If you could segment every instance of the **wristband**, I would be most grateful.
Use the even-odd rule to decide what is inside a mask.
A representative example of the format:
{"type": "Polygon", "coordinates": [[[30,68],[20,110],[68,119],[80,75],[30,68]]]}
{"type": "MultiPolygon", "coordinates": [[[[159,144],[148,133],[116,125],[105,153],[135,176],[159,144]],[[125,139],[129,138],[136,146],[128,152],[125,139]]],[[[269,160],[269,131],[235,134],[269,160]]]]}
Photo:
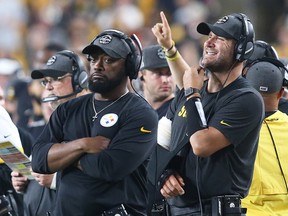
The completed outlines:
{"type": "Polygon", "coordinates": [[[166,54],[166,59],[172,61],[176,60],[176,59],[180,58],[180,56],[178,50],[176,50],[176,52],[170,56],[167,56],[166,54]]]}
{"type": "Polygon", "coordinates": [[[200,94],[200,90],[196,88],[188,87],[190,88],[188,88],[184,90],[184,94],[186,98],[192,95],[193,94],[197,93],[200,94]]]}
{"type": "Polygon", "coordinates": [[[175,45],[175,43],[172,39],[172,46],[171,47],[167,49],[163,47],[162,46],[163,49],[164,54],[165,53],[170,51],[171,50],[172,50],[175,45]]]}
{"type": "Polygon", "coordinates": [[[185,107],[187,115],[187,133],[189,137],[197,131],[202,129],[207,128],[207,123],[205,115],[201,101],[199,97],[193,97],[191,98],[185,102],[185,107]]]}
{"type": "Polygon", "coordinates": [[[157,186],[159,189],[160,190],[163,186],[165,182],[171,175],[175,174],[175,171],[170,169],[166,169],[161,175],[158,182],[157,181],[157,186]]]}

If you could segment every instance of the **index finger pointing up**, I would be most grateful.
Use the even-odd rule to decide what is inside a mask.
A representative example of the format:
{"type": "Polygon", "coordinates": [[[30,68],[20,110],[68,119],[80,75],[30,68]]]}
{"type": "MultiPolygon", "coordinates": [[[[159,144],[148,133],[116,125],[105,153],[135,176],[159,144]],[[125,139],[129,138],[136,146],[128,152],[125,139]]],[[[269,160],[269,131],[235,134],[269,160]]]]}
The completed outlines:
{"type": "Polygon", "coordinates": [[[169,24],[163,11],[161,11],[160,14],[162,22],[164,28],[169,28],[169,24]]]}

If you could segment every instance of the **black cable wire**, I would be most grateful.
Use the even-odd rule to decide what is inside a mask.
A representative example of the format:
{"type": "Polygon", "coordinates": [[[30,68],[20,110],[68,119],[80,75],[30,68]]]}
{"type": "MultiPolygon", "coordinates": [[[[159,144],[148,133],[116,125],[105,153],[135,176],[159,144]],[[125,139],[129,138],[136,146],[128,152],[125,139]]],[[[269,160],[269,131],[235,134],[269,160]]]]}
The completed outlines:
{"type": "Polygon", "coordinates": [[[284,180],[284,184],[285,182],[287,192],[288,192],[288,188],[287,181],[285,177],[283,169],[281,163],[278,153],[274,139],[270,128],[268,124],[264,118],[264,123],[265,123],[269,132],[273,145],[273,146],[276,156],[279,166],[280,170],[284,180]]]}
{"type": "Polygon", "coordinates": [[[136,94],[148,103],[148,101],[136,90],[131,79],[129,79],[130,85],[133,90],[135,93],[136,94]]]}
{"type": "MultiPolygon", "coordinates": [[[[200,210],[200,215],[203,216],[203,211],[202,200],[199,185],[199,178],[200,174],[199,163],[199,158],[200,157],[196,156],[196,176],[195,174],[196,181],[197,193],[199,202],[200,210]]],[[[217,93],[216,98],[214,102],[213,106],[210,110],[207,117],[207,123],[208,123],[211,116],[214,112],[215,107],[220,95],[221,91],[224,87],[230,75],[232,70],[237,62],[236,60],[231,66],[229,69],[228,74],[223,84],[218,80],[221,84],[221,88],[220,89],[217,93]]],[[[214,73],[212,72],[211,72],[209,73],[214,73]]]]}
{"type": "MultiPolygon", "coordinates": [[[[155,177],[154,175],[155,181],[155,188],[156,188],[155,192],[153,196],[153,201],[157,201],[156,200],[157,195],[156,195],[158,187],[157,184],[157,172],[158,164],[157,164],[158,162],[157,157],[158,159],[158,150],[156,145],[155,150],[155,158],[156,156],[155,164],[156,168],[155,169],[155,177]]],[[[132,79],[129,79],[130,85],[133,90],[135,93],[136,94],[150,105],[146,99],[136,90],[133,84],[132,79]]],[[[165,209],[165,205],[164,202],[166,202],[164,198],[163,202],[164,206],[163,206],[165,209]]],[[[156,203],[152,203],[152,209],[154,208],[154,204],[156,203]]],[[[149,213],[150,215],[150,212],[149,213]]]]}
{"type": "Polygon", "coordinates": [[[197,193],[199,202],[200,210],[200,215],[203,216],[203,209],[201,197],[199,183],[199,158],[200,157],[196,156],[196,181],[197,193]]]}

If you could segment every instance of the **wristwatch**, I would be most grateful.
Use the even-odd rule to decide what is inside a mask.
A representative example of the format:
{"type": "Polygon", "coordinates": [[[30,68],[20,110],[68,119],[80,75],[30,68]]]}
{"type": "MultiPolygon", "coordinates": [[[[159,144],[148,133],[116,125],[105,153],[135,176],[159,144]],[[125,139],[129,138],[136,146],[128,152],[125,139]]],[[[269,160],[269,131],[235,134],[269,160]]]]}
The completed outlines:
{"type": "Polygon", "coordinates": [[[191,95],[195,93],[199,93],[200,95],[200,90],[196,88],[188,87],[190,88],[185,89],[184,92],[185,97],[189,97],[191,95]]]}

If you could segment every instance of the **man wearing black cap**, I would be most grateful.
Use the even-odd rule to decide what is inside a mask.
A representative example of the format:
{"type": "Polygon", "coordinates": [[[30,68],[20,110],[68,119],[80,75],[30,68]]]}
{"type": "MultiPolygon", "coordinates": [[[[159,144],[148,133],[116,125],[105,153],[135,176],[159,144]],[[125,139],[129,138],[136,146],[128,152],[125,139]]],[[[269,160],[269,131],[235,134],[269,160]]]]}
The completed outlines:
{"type": "Polygon", "coordinates": [[[254,37],[253,27],[248,17],[243,14],[232,14],[219,19],[215,24],[201,23],[196,27],[198,32],[208,36],[203,48],[203,55],[199,66],[189,66],[182,58],[173,42],[169,25],[163,12],[160,12],[162,22],[155,25],[152,30],[158,42],[166,51],[166,56],[173,76],[177,78],[176,83],[181,89],[175,98],[167,112],[167,117],[172,120],[170,150],[172,154],[177,154],[170,162],[160,177],[160,186],[162,195],[166,198],[172,215],[243,215],[246,210],[241,208],[240,199],[247,195],[252,178],[254,161],[256,156],[259,132],[264,115],[263,101],[258,92],[251,88],[248,82],[241,74],[244,60],[248,58],[253,49],[254,37]],[[204,71],[209,71],[208,80],[204,81],[204,71]]]}
{"type": "Polygon", "coordinates": [[[173,98],[174,98],[175,86],[165,55],[161,46],[157,45],[153,45],[143,49],[143,56],[142,63],[140,69],[141,74],[140,75],[140,79],[143,87],[143,91],[144,97],[153,108],[157,111],[159,119],[166,114],[168,106],[173,98]]]}
{"type": "Polygon", "coordinates": [[[61,171],[60,185],[57,189],[56,205],[52,215],[59,216],[75,215],[82,216],[109,215],[146,215],[147,192],[146,185],[146,167],[149,156],[156,142],[157,114],[145,100],[128,91],[127,87],[128,77],[133,80],[137,77],[141,60],[140,46],[134,36],[129,37],[120,31],[112,30],[107,30],[98,35],[82,52],[87,55],[90,62],[89,88],[93,93],[82,96],[60,105],[52,115],[47,126],[34,145],[32,153],[32,167],[34,171],[42,173],[49,173],[61,171]]]}
{"type": "MultiPolygon", "coordinates": [[[[86,86],[83,77],[88,76],[83,67],[83,64],[78,56],[74,52],[67,50],[57,52],[49,58],[46,64],[40,69],[33,70],[31,74],[32,79],[41,79],[41,83],[49,93],[47,97],[44,98],[42,102],[49,103],[53,109],[56,109],[58,105],[63,103],[75,97],[80,94],[84,94],[86,86]],[[84,82],[80,87],[80,81],[84,82]],[[79,75],[83,73],[81,79],[79,75]]],[[[36,173],[32,173],[36,180],[29,180],[18,172],[14,171],[12,173],[12,182],[14,189],[18,192],[24,192],[24,210],[26,216],[36,216],[45,215],[47,211],[51,211],[54,207],[56,192],[56,175],[48,175],[36,173]]],[[[39,131],[42,132],[44,127],[40,127],[37,135],[39,137],[39,131]]]]}
{"type": "Polygon", "coordinates": [[[284,88],[283,89],[284,72],[283,67],[285,67],[279,60],[273,59],[263,59],[255,62],[248,68],[246,78],[256,90],[260,92],[263,98],[265,106],[265,116],[260,133],[259,142],[255,164],[252,183],[247,197],[242,200],[242,205],[248,209],[247,215],[251,216],[258,215],[286,215],[288,211],[288,148],[287,144],[288,134],[288,116],[278,109],[279,100],[283,94],[284,88]]]}
{"type": "MultiPolygon", "coordinates": [[[[169,106],[174,97],[175,85],[162,47],[158,45],[152,45],[143,49],[143,56],[142,63],[140,69],[140,78],[143,89],[143,93],[144,97],[152,107],[156,110],[158,114],[158,118],[160,119],[166,115],[169,106]]],[[[148,203],[147,214],[151,215],[152,208],[154,209],[163,204],[163,197],[159,191],[155,191],[155,186],[151,183],[150,179],[155,177],[153,175],[155,167],[156,152],[154,152],[158,150],[155,149],[148,165],[148,199],[148,203]]]]}
{"type": "MultiPolygon", "coordinates": [[[[264,41],[260,40],[256,40],[254,44],[254,49],[252,54],[245,62],[244,67],[242,73],[245,78],[247,71],[251,65],[253,65],[255,62],[260,61],[264,58],[270,58],[274,59],[279,60],[278,54],[274,47],[268,43],[264,41]]],[[[279,110],[288,114],[288,102],[286,98],[282,96],[279,101],[279,107],[278,105],[279,110]]],[[[287,80],[288,78],[288,72],[284,70],[284,77],[285,75],[287,80]]],[[[283,82],[283,86],[287,88],[288,86],[288,82],[283,82]]],[[[280,63],[281,65],[283,64],[287,67],[287,63],[284,63],[282,58],[280,63]]]]}
{"type": "Polygon", "coordinates": [[[83,63],[81,59],[75,53],[68,50],[64,50],[58,52],[49,59],[43,69],[37,69],[32,71],[31,75],[32,79],[42,79],[41,83],[49,92],[50,90],[50,95],[46,98],[45,98],[43,102],[49,102],[53,109],[56,109],[58,105],[72,98],[75,98],[82,90],[86,88],[88,77],[83,63]]]}

